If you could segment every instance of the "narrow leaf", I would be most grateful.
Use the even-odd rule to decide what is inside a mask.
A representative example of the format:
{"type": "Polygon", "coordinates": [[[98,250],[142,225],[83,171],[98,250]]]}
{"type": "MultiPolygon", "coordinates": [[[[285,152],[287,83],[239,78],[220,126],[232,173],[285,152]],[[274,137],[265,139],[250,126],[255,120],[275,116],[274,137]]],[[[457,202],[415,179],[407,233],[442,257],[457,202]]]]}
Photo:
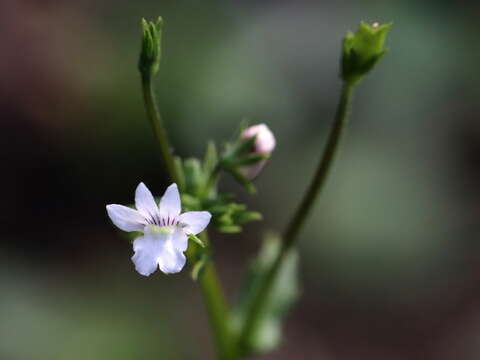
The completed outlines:
{"type": "Polygon", "coordinates": [[[188,234],[189,239],[193,241],[199,245],[200,247],[205,248],[205,246],[206,246],[202,240],[195,235],[193,234],[188,234]]]}

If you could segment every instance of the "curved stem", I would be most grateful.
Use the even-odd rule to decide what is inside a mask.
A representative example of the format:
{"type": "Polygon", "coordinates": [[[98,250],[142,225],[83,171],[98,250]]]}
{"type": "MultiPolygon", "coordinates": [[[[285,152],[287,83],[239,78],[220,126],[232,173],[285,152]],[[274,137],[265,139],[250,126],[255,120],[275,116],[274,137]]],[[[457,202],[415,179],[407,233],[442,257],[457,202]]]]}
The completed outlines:
{"type": "Polygon", "coordinates": [[[150,75],[142,73],[142,89],[147,115],[151,123],[157,141],[160,147],[163,159],[171,178],[172,178],[173,182],[178,183],[179,179],[175,166],[174,159],[168,139],[166,130],[163,123],[158,107],[156,103],[150,75]]]}
{"type": "Polygon", "coordinates": [[[296,211],[285,232],[283,247],[287,249],[291,247],[295,242],[300,231],[312,208],[318,196],[324,188],[328,176],[332,167],[333,162],[338,151],[340,142],[346,128],[348,116],[354,86],[347,82],[342,87],[340,100],[335,117],[334,123],[331,129],[325,149],[313,179],[299,206],[296,211]]]}
{"type": "Polygon", "coordinates": [[[268,272],[248,311],[243,328],[238,341],[239,351],[246,354],[250,338],[255,332],[262,315],[264,306],[277,274],[288,252],[296,242],[298,235],[310,212],[316,199],[324,187],[327,178],[330,172],[342,138],[346,127],[349,109],[352,97],[353,88],[353,84],[348,82],[344,82],[341,93],[340,101],[338,105],[333,125],[330,131],[327,143],[316,172],[310,185],[287,228],[284,233],[282,246],[280,251],[272,266],[268,272]]]}
{"type": "MultiPolygon", "coordinates": [[[[219,279],[214,264],[211,260],[208,260],[199,279],[199,283],[207,310],[210,324],[216,346],[218,359],[223,360],[229,360],[233,359],[233,343],[229,326],[229,311],[219,279]]],[[[205,230],[200,236],[204,243],[208,243],[208,236],[205,230]]]]}

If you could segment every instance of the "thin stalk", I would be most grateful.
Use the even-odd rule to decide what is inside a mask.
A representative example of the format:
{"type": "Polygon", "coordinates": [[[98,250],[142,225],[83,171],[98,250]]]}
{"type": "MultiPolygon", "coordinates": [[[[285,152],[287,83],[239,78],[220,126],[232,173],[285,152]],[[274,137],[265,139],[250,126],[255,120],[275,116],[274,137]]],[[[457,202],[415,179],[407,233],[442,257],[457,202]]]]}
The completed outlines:
{"type": "Polygon", "coordinates": [[[168,139],[167,133],[165,128],[157,105],[150,75],[142,73],[142,88],[145,106],[149,120],[150,120],[156,139],[159,145],[164,162],[171,177],[174,182],[178,184],[179,178],[175,166],[174,159],[168,139]]]}
{"type": "MultiPolygon", "coordinates": [[[[233,359],[233,342],[231,336],[231,332],[228,325],[229,313],[222,288],[213,262],[210,259],[207,263],[199,280],[202,295],[207,308],[208,316],[214,339],[219,360],[229,360],[233,359]]],[[[142,88],[146,110],[156,138],[161,150],[162,156],[171,179],[178,184],[179,179],[174,162],[174,158],[168,140],[167,133],[164,127],[160,113],[157,106],[151,80],[151,76],[142,74],[142,88]]],[[[205,243],[208,243],[208,236],[206,231],[199,235],[205,243]]]]}
{"type": "Polygon", "coordinates": [[[337,109],[334,122],[329,134],[328,141],[314,177],[310,185],[287,228],[284,235],[284,240],[283,247],[287,250],[296,242],[297,237],[309,214],[315,201],[324,188],[327,179],[329,175],[342,138],[346,128],[353,91],[353,86],[346,81],[342,87],[340,99],[337,109]]]}
{"type": "Polygon", "coordinates": [[[250,338],[255,332],[262,315],[267,298],[278,273],[288,252],[296,242],[300,231],[312,209],[314,202],[323,189],[327,178],[331,171],[333,162],[338,151],[342,136],[346,127],[353,90],[353,84],[348,82],[344,82],[341,92],[340,101],[335,116],[334,122],[329,134],[327,143],[316,172],[305,194],[292,219],[286,229],[283,238],[281,250],[267,274],[257,293],[247,314],[243,328],[238,341],[238,351],[245,355],[248,351],[248,345],[250,338]]]}
{"type": "MultiPolygon", "coordinates": [[[[216,346],[217,356],[219,360],[230,360],[234,359],[233,348],[232,333],[229,326],[229,311],[214,263],[209,259],[199,279],[200,287],[207,310],[210,325],[212,330],[213,336],[216,346]]],[[[208,244],[208,236],[206,230],[199,235],[203,242],[208,244]]]]}

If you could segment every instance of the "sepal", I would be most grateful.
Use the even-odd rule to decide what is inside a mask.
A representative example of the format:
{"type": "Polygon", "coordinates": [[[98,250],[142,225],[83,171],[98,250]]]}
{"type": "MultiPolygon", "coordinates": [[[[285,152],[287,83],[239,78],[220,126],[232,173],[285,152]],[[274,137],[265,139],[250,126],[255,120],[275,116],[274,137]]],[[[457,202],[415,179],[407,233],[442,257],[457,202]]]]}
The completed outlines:
{"type": "MultiPolygon", "coordinates": [[[[225,233],[237,233],[242,231],[242,225],[248,222],[262,220],[262,215],[255,211],[248,210],[245,204],[235,203],[233,195],[225,193],[218,193],[216,184],[218,179],[220,169],[226,169],[221,165],[226,154],[231,154],[233,158],[245,152],[255,139],[249,139],[238,143],[227,145],[225,153],[220,157],[213,142],[209,142],[202,163],[199,159],[193,158],[182,160],[176,157],[175,162],[180,179],[181,198],[184,211],[209,211],[212,215],[211,224],[219,231],[225,233]]],[[[238,169],[246,164],[258,161],[264,161],[268,154],[257,154],[247,153],[241,156],[237,167],[232,166],[230,172],[251,194],[256,191],[252,182],[238,169]]]]}
{"type": "Polygon", "coordinates": [[[147,76],[150,77],[158,73],[161,56],[161,41],[163,21],[162,17],[158,17],[157,21],[155,22],[142,19],[142,43],[138,67],[143,76],[147,76]]]}
{"type": "Polygon", "coordinates": [[[341,72],[341,76],[343,80],[354,84],[358,83],[378,62],[383,56],[387,50],[384,45],[387,35],[393,24],[391,23],[380,25],[377,22],[371,25],[364,22],[361,22],[356,33],[349,32],[343,40],[342,49],[341,72]]]}
{"type": "Polygon", "coordinates": [[[188,238],[193,241],[200,246],[200,247],[205,248],[206,246],[202,240],[200,238],[193,234],[188,234],[188,238]]]}

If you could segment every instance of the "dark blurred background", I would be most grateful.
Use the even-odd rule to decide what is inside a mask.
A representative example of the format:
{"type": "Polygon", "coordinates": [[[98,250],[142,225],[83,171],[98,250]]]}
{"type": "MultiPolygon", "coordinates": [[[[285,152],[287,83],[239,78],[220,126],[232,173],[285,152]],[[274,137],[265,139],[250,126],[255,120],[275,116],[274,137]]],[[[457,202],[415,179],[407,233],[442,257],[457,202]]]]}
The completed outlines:
{"type": "Polygon", "coordinates": [[[267,123],[277,136],[278,146],[269,166],[258,180],[258,195],[251,197],[232,181],[224,183],[222,188],[240,193],[242,200],[265,214],[264,222],[249,225],[243,235],[212,235],[221,274],[232,303],[248,259],[259,246],[261,234],[268,229],[282,230],[312,175],[332,120],[339,90],[338,65],[341,38],[361,20],[396,23],[387,43],[390,51],[357,91],[348,139],[323,197],[301,236],[301,298],[288,318],[282,347],[264,359],[377,360],[472,360],[480,357],[480,148],[480,49],[478,45],[480,5],[477,1],[386,1],[222,1],[0,0],[0,109],[2,136],[0,143],[3,238],[0,255],[0,360],[209,359],[214,358],[201,297],[186,271],[176,276],[153,275],[144,279],[133,270],[131,246],[119,235],[106,216],[105,203],[131,203],[135,186],[142,180],[158,195],[169,184],[143,109],[136,65],[140,39],[139,18],[165,17],[161,71],[156,82],[161,108],[178,155],[201,156],[205,141],[230,139],[241,119],[267,123]]]}

